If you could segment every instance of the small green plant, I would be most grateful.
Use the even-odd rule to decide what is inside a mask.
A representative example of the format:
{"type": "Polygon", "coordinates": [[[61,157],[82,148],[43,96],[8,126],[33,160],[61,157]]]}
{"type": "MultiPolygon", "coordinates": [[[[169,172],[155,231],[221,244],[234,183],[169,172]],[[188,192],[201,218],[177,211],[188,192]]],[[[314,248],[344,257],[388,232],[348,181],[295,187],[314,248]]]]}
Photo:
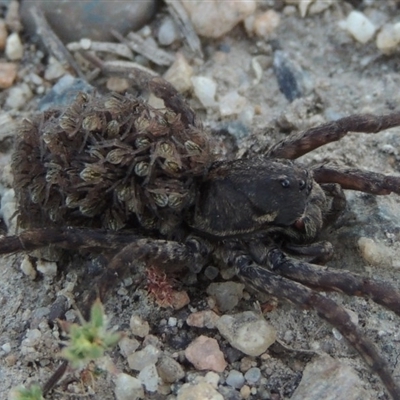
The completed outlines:
{"type": "Polygon", "coordinates": [[[12,390],[9,397],[10,400],[44,400],[43,393],[41,387],[37,384],[33,384],[30,388],[26,388],[22,386],[19,386],[13,389],[12,390]]]}
{"type": "Polygon", "coordinates": [[[68,341],[61,353],[62,358],[66,360],[56,371],[45,384],[42,389],[38,384],[33,385],[28,389],[22,386],[11,389],[10,400],[44,400],[44,396],[61,378],[67,369],[68,364],[75,369],[80,369],[86,366],[89,362],[100,358],[104,356],[105,351],[112,349],[122,337],[122,333],[109,331],[107,329],[107,320],[101,300],[97,299],[94,303],[91,309],[89,321],[85,321],[81,315],[79,315],[81,322],[80,324],[72,323],[65,321],[59,321],[60,326],[68,335],[68,341]]]}
{"type": "Polygon", "coordinates": [[[103,356],[105,351],[112,349],[118,343],[121,338],[121,333],[107,331],[107,319],[104,312],[104,308],[100,300],[96,300],[91,309],[90,319],[87,322],[82,319],[81,324],[70,324],[64,320],[60,322],[62,327],[67,333],[69,337],[69,343],[61,352],[62,357],[69,361],[73,368],[81,368],[89,362],[97,359],[103,356]]]}

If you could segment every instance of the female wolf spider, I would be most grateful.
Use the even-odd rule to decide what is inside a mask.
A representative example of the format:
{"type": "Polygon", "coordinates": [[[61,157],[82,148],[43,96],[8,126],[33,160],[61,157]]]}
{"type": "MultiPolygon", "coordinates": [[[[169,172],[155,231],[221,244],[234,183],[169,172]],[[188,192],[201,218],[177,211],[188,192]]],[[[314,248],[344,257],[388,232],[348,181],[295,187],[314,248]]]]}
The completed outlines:
{"type": "Polygon", "coordinates": [[[353,296],[364,296],[400,315],[400,294],[393,286],[344,271],[337,271],[318,265],[327,261],[333,253],[329,242],[315,242],[320,232],[337,218],[345,206],[344,188],[379,195],[400,192],[400,178],[360,170],[322,166],[306,168],[291,161],[327,143],[339,140],[350,131],[372,133],[400,125],[400,112],[382,116],[354,115],[290,136],[273,147],[262,157],[218,162],[213,160],[211,138],[202,129],[192,110],[174,88],[164,80],[137,71],[138,85],[148,89],[165,102],[165,109],[155,109],[141,98],[114,94],[99,96],[80,93],[71,105],[65,108],[48,111],[32,120],[24,122],[19,133],[13,159],[14,187],[19,206],[18,225],[26,230],[17,235],[0,239],[0,254],[34,250],[51,244],[73,250],[100,251],[110,256],[109,266],[100,276],[88,301],[99,294],[103,297],[123,272],[139,260],[147,261],[168,269],[185,267],[197,273],[212,257],[220,263],[235,267],[238,276],[247,285],[302,308],[314,309],[318,315],[337,328],[381,379],[394,400],[400,400],[400,387],[393,378],[389,367],[372,342],[365,338],[343,308],[314,289],[333,290],[353,296]]]}

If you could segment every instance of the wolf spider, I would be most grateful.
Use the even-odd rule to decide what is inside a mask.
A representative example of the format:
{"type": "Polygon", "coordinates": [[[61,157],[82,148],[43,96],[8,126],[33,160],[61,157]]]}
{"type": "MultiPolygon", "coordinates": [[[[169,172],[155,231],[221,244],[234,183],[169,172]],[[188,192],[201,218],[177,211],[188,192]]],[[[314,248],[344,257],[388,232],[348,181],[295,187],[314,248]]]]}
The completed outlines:
{"type": "Polygon", "coordinates": [[[374,373],[378,374],[393,399],[400,400],[400,387],[394,380],[389,367],[372,342],[365,338],[344,309],[315,289],[338,291],[351,296],[364,296],[400,315],[400,293],[391,285],[344,271],[338,271],[322,266],[333,254],[331,243],[316,241],[320,232],[340,215],[346,204],[343,189],[356,190],[377,195],[400,194],[400,178],[356,169],[321,166],[307,168],[291,161],[323,145],[340,139],[349,132],[375,133],[400,125],[400,112],[381,116],[356,115],[336,120],[291,136],[272,147],[265,155],[254,158],[229,161],[213,161],[211,138],[205,133],[192,110],[174,88],[162,79],[138,72],[139,85],[146,87],[165,102],[165,109],[156,109],[140,98],[113,94],[104,96],[80,94],[73,104],[63,109],[48,111],[31,121],[24,122],[17,141],[13,161],[14,185],[19,207],[18,225],[26,230],[15,236],[0,239],[0,254],[34,250],[51,244],[71,250],[99,251],[110,255],[108,266],[96,281],[96,289],[88,296],[89,303],[98,293],[102,298],[125,271],[140,260],[168,269],[185,268],[197,272],[213,257],[218,262],[235,268],[238,276],[246,285],[302,308],[309,308],[335,327],[359,353],[374,373]]]}

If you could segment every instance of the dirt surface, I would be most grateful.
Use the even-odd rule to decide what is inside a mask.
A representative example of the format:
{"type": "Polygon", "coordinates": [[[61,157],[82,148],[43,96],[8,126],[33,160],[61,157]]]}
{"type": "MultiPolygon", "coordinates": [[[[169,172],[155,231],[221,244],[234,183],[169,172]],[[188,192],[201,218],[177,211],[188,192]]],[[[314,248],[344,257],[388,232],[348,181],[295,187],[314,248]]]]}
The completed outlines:
{"type": "MultiPolygon", "coordinates": [[[[353,8],[349,3],[339,1],[322,13],[301,18],[296,10],[292,13],[276,6],[281,22],[268,40],[249,36],[241,25],[219,40],[201,39],[205,55],[204,61],[191,61],[195,75],[209,76],[217,83],[219,97],[235,89],[246,99],[246,106],[256,111],[251,121],[242,116],[221,117],[218,106],[205,109],[190,92],[186,95],[202,117],[204,125],[227,142],[226,149],[233,148],[238,156],[250,156],[260,153],[292,131],[300,130],[336,118],[356,113],[386,113],[399,108],[400,100],[399,54],[381,55],[373,40],[365,45],[357,42],[338,25],[353,8]],[[305,82],[303,96],[290,103],[280,90],[272,62],[278,48],[294,65],[305,82]],[[262,73],[258,80],[254,66],[255,59],[261,67],[262,73]]],[[[2,257],[0,288],[0,362],[0,398],[6,398],[11,387],[35,381],[45,382],[60,362],[58,357],[59,326],[47,323],[49,312],[61,291],[74,298],[90,285],[91,275],[86,266],[58,264],[57,277],[38,275],[34,280],[22,273],[20,267],[22,255],[2,257]],[[28,352],[25,340],[29,330],[40,330],[40,336],[28,352]]],[[[326,353],[355,369],[371,399],[389,399],[378,377],[372,374],[355,351],[312,311],[301,311],[283,302],[264,316],[277,329],[279,339],[289,347],[285,351],[276,344],[262,357],[253,357],[254,365],[261,369],[266,386],[256,384],[251,399],[289,399],[300,382],[304,368],[312,359],[314,353],[326,353]]],[[[329,266],[388,281],[400,289],[400,249],[397,243],[400,236],[400,198],[395,195],[377,198],[367,194],[348,193],[349,204],[344,215],[324,236],[335,245],[335,255],[329,266]],[[368,263],[359,251],[358,240],[362,237],[370,238],[384,255],[380,262],[368,263]]],[[[217,338],[230,364],[221,375],[221,386],[231,368],[239,369],[242,356],[230,356],[229,346],[216,329],[190,328],[185,322],[190,312],[209,308],[205,291],[210,281],[201,273],[192,287],[186,279],[182,284],[191,300],[189,305],[178,311],[158,307],[142,285],[130,284],[116,287],[105,304],[111,325],[128,333],[131,314],[137,313],[150,323],[150,334],[157,336],[164,352],[175,355],[188,374],[187,378],[173,384],[170,392],[148,393],[146,399],[174,399],[182,383],[197,374],[204,375],[184,359],[183,351],[191,341],[201,334],[217,338]],[[170,317],[177,317],[178,325],[172,328],[167,324],[170,317]]],[[[337,162],[341,164],[389,174],[399,175],[400,128],[375,135],[353,134],[301,158],[304,163],[337,162]]],[[[400,379],[400,366],[397,361],[400,354],[399,318],[368,300],[333,294],[328,295],[358,317],[358,325],[375,344],[390,364],[395,378],[400,379]]],[[[50,398],[59,399],[114,399],[114,384],[109,374],[98,375],[92,388],[76,371],[60,384],[50,398]]],[[[396,10],[396,1],[375,2],[365,1],[360,9],[379,25],[391,21],[396,10]]],[[[20,84],[33,71],[40,75],[47,66],[47,58],[35,57],[36,48],[25,38],[26,54],[19,67],[20,84]]],[[[21,110],[5,110],[18,120],[35,110],[40,95],[36,94],[21,110]]],[[[1,154],[3,195],[10,184],[7,166],[9,150],[1,154]]],[[[231,313],[255,309],[256,295],[248,294],[231,313]]],[[[110,355],[118,367],[130,373],[126,360],[117,349],[110,355]]],[[[274,2],[266,1],[259,4],[259,10],[267,10],[274,2]]],[[[154,28],[166,10],[162,8],[154,23],[154,28]]],[[[45,82],[45,90],[49,91],[54,82],[45,82]]],[[[90,83],[101,85],[105,80],[100,78],[90,83]]],[[[7,89],[0,96],[2,103],[7,96],[7,89]]]]}

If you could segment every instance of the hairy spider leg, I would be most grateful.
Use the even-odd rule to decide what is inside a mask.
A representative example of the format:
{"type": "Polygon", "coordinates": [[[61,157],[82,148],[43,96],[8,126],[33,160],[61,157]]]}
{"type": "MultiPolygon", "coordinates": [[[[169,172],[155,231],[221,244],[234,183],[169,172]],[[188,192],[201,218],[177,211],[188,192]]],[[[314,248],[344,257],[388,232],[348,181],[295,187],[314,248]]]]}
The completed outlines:
{"type": "Polygon", "coordinates": [[[370,114],[357,114],[339,119],[289,136],[285,139],[275,145],[267,151],[266,156],[276,158],[295,159],[325,144],[339,140],[350,132],[375,133],[400,125],[400,111],[386,115],[378,116],[370,114]]]}
{"type": "MultiPolygon", "coordinates": [[[[394,400],[400,400],[400,387],[395,383],[388,365],[384,358],[378,352],[375,345],[369,340],[363,337],[362,333],[358,328],[351,320],[349,314],[340,306],[330,299],[297,282],[291,280],[279,275],[258,264],[254,263],[250,257],[239,252],[230,252],[230,264],[235,266],[238,276],[249,286],[261,292],[269,294],[281,300],[288,301],[302,309],[307,308],[315,310],[319,316],[336,328],[359,353],[371,370],[378,375],[394,400]]],[[[270,252],[269,262],[277,269],[282,261],[279,257],[284,253],[270,252]]]]}

